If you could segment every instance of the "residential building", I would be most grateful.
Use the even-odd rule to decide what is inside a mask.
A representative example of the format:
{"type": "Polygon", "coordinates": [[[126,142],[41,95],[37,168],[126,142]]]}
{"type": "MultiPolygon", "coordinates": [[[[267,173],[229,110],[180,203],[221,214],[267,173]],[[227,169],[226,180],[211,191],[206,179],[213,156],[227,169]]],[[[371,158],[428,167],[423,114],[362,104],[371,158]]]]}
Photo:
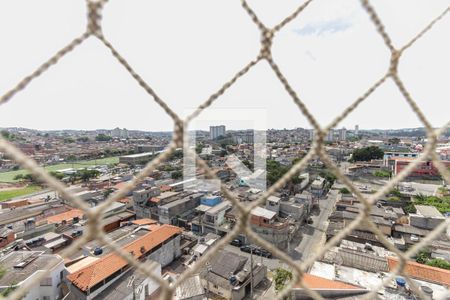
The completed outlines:
{"type": "MultiPolygon", "coordinates": [[[[423,161],[418,164],[408,175],[410,177],[436,177],[440,175],[438,170],[432,161],[423,161]]],[[[389,164],[393,166],[392,170],[393,170],[394,175],[397,175],[409,165],[414,159],[412,158],[395,157],[390,159],[389,164]]],[[[450,161],[441,161],[446,167],[450,167],[450,161]]]]}
{"type": "Polygon", "coordinates": [[[178,225],[177,219],[181,216],[194,210],[200,203],[200,198],[204,195],[200,193],[196,193],[183,198],[178,200],[173,201],[164,205],[160,205],[158,208],[159,222],[163,224],[171,224],[178,225]]]}
{"type": "Polygon", "coordinates": [[[253,130],[247,130],[249,131],[244,131],[234,132],[232,136],[232,139],[234,143],[241,144],[245,143],[248,144],[253,144],[254,142],[254,134],[253,130]]]}
{"type": "MultiPolygon", "coordinates": [[[[132,268],[127,261],[121,258],[118,254],[111,252],[67,276],[67,280],[69,284],[70,292],[74,295],[76,299],[87,300],[93,299],[104,291],[109,289],[116,281],[121,279],[132,268]]],[[[142,261],[152,260],[158,263],[163,267],[167,266],[175,259],[181,255],[180,244],[181,229],[177,227],[169,225],[163,225],[157,227],[153,230],[123,247],[123,250],[133,255],[135,259],[142,261]]]]}
{"type": "Polygon", "coordinates": [[[225,136],[226,132],[226,128],[225,125],[221,125],[217,126],[210,126],[210,139],[213,140],[214,140],[221,136],[225,136]]]}
{"type": "Polygon", "coordinates": [[[250,286],[253,280],[253,287],[255,287],[266,277],[267,271],[267,267],[258,263],[252,263],[249,258],[225,250],[221,250],[215,255],[211,259],[208,265],[200,274],[201,280],[208,291],[225,299],[238,300],[243,299],[250,294],[250,286]]]}
{"type": "Polygon", "coordinates": [[[321,197],[324,191],[325,181],[325,179],[319,176],[311,183],[310,187],[310,191],[313,196],[317,198],[321,197]]]}
{"type": "Polygon", "coordinates": [[[203,195],[200,200],[200,204],[205,205],[212,207],[222,202],[222,198],[221,196],[213,195],[203,195]]]}
{"type": "Polygon", "coordinates": [[[15,240],[15,234],[12,230],[5,227],[4,228],[0,228],[0,248],[2,248],[6,246],[15,240]]]}
{"type": "Polygon", "coordinates": [[[225,221],[225,214],[232,206],[230,201],[226,200],[212,207],[206,206],[204,213],[200,217],[200,221],[201,231],[204,233],[212,232],[213,233],[219,233],[219,228],[225,221]]]}
{"type": "Polygon", "coordinates": [[[433,206],[415,205],[416,210],[415,214],[411,213],[409,216],[410,221],[410,225],[413,226],[424,229],[432,230],[440,224],[445,221],[445,217],[433,206]]]}
{"type": "MultiPolygon", "coordinates": [[[[155,296],[159,294],[159,289],[160,287],[158,283],[152,280],[146,275],[139,271],[133,268],[132,268],[127,271],[118,279],[112,283],[109,287],[93,298],[93,300],[137,300],[156,299],[155,296]]],[[[154,268],[152,273],[156,276],[161,277],[161,265],[157,263],[155,268],[154,268]]]]}
{"type": "Polygon", "coordinates": [[[309,140],[313,141],[312,140],[314,139],[315,133],[314,129],[310,129],[309,132],[309,140]]]}
{"type": "Polygon", "coordinates": [[[343,127],[343,128],[339,130],[339,141],[345,141],[347,138],[347,131],[345,127],[343,127]]]}
{"type": "Polygon", "coordinates": [[[45,254],[41,251],[14,251],[6,255],[0,259],[0,264],[5,272],[0,278],[0,289],[2,293],[7,293],[7,290],[21,287],[30,284],[40,273],[48,272],[44,279],[40,281],[40,284],[34,285],[28,288],[23,300],[34,300],[38,299],[51,300],[61,299],[61,294],[60,285],[63,279],[65,268],[63,259],[59,255],[49,254],[45,254]]]}
{"type": "Polygon", "coordinates": [[[327,134],[325,138],[325,141],[329,142],[333,142],[334,140],[334,129],[330,129],[327,134]]]}
{"type": "Polygon", "coordinates": [[[195,275],[186,279],[177,286],[174,297],[174,300],[207,300],[206,294],[199,275],[195,275]]]}
{"type": "Polygon", "coordinates": [[[253,230],[257,233],[264,239],[273,244],[277,247],[282,248],[286,248],[290,237],[289,226],[289,221],[278,218],[276,213],[270,210],[260,207],[255,207],[251,212],[250,223],[253,230]]]}

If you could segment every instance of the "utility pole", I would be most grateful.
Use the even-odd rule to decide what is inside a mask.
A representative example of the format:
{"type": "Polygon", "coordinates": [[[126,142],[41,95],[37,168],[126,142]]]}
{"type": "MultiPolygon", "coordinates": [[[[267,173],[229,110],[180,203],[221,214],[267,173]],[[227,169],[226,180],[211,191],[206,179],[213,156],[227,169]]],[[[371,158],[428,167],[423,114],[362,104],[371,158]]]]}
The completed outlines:
{"type": "Polygon", "coordinates": [[[250,255],[251,253],[250,258],[251,264],[250,268],[251,276],[251,283],[250,281],[251,289],[251,298],[252,300],[254,299],[253,290],[253,248],[250,244],[250,255]]]}

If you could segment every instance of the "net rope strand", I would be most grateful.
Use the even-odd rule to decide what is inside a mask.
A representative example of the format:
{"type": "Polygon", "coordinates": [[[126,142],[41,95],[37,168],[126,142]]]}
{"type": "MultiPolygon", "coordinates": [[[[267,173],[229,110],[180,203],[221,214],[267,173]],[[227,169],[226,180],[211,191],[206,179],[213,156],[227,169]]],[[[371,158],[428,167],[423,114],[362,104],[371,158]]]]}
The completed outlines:
{"type": "MultiPolygon", "coordinates": [[[[369,217],[371,208],[378,199],[393,188],[422,162],[429,157],[447,183],[450,184],[450,172],[440,160],[435,151],[438,136],[449,127],[449,123],[435,131],[401,79],[397,68],[403,53],[410,48],[448,14],[450,6],[432,20],[405,45],[397,49],[394,45],[381,19],[372,5],[368,0],[360,0],[361,5],[391,54],[391,59],[388,71],[382,76],[327,126],[322,129],[317,120],[310,112],[272,57],[271,48],[275,35],[294,19],[301,18],[301,14],[314,0],[307,0],[289,15],[272,28],[267,28],[247,2],[241,0],[241,6],[259,29],[261,36],[261,47],[257,56],[235,74],[184,120],[179,117],[143,78],[132,67],[103,34],[101,25],[102,11],[108,0],[86,0],[87,8],[87,22],[86,31],[62,48],[30,74],[26,76],[15,86],[0,97],[0,105],[12,100],[12,98],[53,66],[59,63],[64,56],[73,51],[87,39],[91,37],[98,38],[130,75],[164,111],[174,121],[174,133],[171,141],[165,151],[147,164],[141,172],[121,189],[110,195],[105,202],[94,208],[90,208],[80,199],[70,192],[64,184],[56,179],[10,142],[0,136],[0,149],[24,168],[84,212],[87,217],[87,232],[60,253],[62,258],[68,258],[89,241],[97,240],[111,247],[112,251],[128,262],[132,266],[159,284],[161,288],[161,299],[172,299],[176,288],[191,276],[197,274],[216,253],[240,233],[246,234],[252,242],[270,251],[293,271],[293,278],[277,296],[277,300],[288,296],[294,286],[299,286],[305,289],[310,297],[317,300],[324,298],[305,284],[303,276],[318,259],[360,225],[365,224],[385,247],[395,253],[399,260],[397,266],[381,284],[362,298],[366,299],[374,298],[376,293],[399,274],[405,277],[413,291],[421,298],[425,296],[414,281],[406,274],[404,269],[407,261],[435,239],[450,225],[450,217],[404,253],[394,247],[369,217]],[[141,263],[109,239],[101,224],[103,212],[115,201],[121,198],[131,191],[161,163],[168,159],[178,147],[182,147],[189,123],[221,97],[231,87],[257,64],[265,59],[276,77],[303,115],[317,132],[309,152],[255,201],[245,206],[222,184],[221,191],[225,198],[231,201],[239,213],[239,217],[233,229],[171,284],[153,273],[154,263],[141,263]],[[324,138],[330,130],[336,126],[351,113],[388,79],[392,80],[411,109],[425,127],[428,139],[422,154],[378,191],[367,197],[361,193],[333,162],[324,149],[324,138]],[[250,220],[251,210],[264,202],[316,157],[320,158],[331,172],[348,188],[363,205],[357,217],[322,247],[302,262],[296,261],[262,238],[250,228],[250,220]]],[[[14,290],[6,299],[21,299],[31,287],[39,283],[55,265],[50,265],[47,270],[36,275],[33,280],[14,290]]],[[[191,150],[197,162],[197,166],[205,172],[207,178],[218,179],[206,162],[191,150]]]]}

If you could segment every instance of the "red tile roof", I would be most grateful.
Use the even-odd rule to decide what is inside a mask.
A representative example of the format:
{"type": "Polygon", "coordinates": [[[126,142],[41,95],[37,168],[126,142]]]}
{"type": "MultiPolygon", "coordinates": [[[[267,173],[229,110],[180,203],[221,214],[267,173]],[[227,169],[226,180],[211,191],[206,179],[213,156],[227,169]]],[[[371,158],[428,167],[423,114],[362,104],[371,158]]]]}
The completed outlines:
{"type": "MultiPolygon", "coordinates": [[[[406,274],[417,279],[428,281],[440,284],[447,286],[450,286],[450,270],[443,269],[430,266],[422,264],[412,261],[408,261],[404,269],[406,274]]],[[[389,270],[393,270],[397,266],[398,262],[398,258],[394,257],[389,257],[387,258],[389,270]]]]}
{"type": "Polygon", "coordinates": [[[115,183],[114,188],[115,188],[119,190],[120,189],[124,188],[127,183],[128,182],[120,182],[116,184],[115,183]]]}
{"type": "Polygon", "coordinates": [[[60,223],[63,221],[72,221],[73,218],[77,217],[81,219],[84,215],[84,212],[81,210],[77,209],[73,209],[63,213],[47,217],[48,224],[49,223],[60,223]]]}
{"type": "MultiPolygon", "coordinates": [[[[112,252],[87,266],[67,276],[67,278],[70,282],[81,290],[86,291],[98,283],[102,281],[129,264],[117,254],[112,252]]],[[[138,259],[158,245],[175,235],[181,233],[181,228],[170,225],[162,225],[162,226],[130,243],[123,248],[127,253],[133,253],[133,256],[138,259]],[[141,247],[144,247],[145,252],[141,254],[141,247]]]]}
{"type": "Polygon", "coordinates": [[[161,185],[159,188],[161,192],[171,191],[173,189],[168,185],[161,185]]]}
{"type": "Polygon", "coordinates": [[[152,219],[146,218],[143,219],[139,219],[131,221],[132,224],[139,225],[146,225],[155,224],[158,222],[152,219]]]}
{"type": "Polygon", "coordinates": [[[131,199],[128,197],[124,197],[124,198],[117,200],[117,202],[124,203],[124,204],[131,203],[131,199]]]}
{"type": "Polygon", "coordinates": [[[160,198],[155,197],[151,197],[148,201],[155,203],[159,203],[160,202],[160,198]]]}
{"type": "MultiPolygon", "coordinates": [[[[317,276],[310,274],[304,274],[303,279],[304,284],[308,286],[309,288],[314,289],[340,289],[344,290],[349,289],[361,289],[361,287],[356,286],[339,281],[335,280],[332,280],[317,276]]],[[[294,287],[298,288],[302,288],[299,284],[294,287]]]]}

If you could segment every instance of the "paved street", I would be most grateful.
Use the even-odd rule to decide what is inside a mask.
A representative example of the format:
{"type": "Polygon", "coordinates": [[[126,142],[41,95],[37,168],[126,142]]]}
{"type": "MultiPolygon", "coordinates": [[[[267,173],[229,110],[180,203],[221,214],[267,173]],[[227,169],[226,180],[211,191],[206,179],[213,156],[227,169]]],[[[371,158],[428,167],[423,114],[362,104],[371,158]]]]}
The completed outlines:
{"type": "MultiPolygon", "coordinates": [[[[312,214],[313,224],[309,225],[304,225],[302,229],[303,236],[299,245],[293,249],[290,253],[292,257],[296,260],[305,261],[313,252],[314,254],[325,241],[325,234],[328,224],[328,218],[332,212],[334,208],[337,199],[338,189],[331,189],[325,198],[319,200],[319,205],[320,211],[312,214]]],[[[334,186],[337,187],[337,184],[334,186]]]]}

